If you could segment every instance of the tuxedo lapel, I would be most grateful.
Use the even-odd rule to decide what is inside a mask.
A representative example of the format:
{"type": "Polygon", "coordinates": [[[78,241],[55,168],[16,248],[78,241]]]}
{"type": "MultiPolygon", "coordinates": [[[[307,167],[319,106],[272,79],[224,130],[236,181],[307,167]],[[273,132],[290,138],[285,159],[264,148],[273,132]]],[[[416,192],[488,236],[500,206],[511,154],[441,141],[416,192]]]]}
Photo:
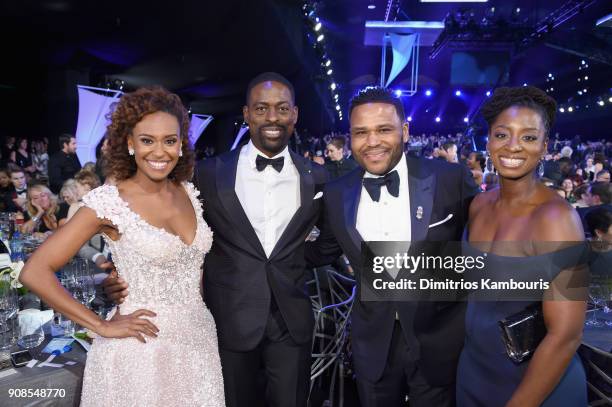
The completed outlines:
{"type": "Polygon", "coordinates": [[[364,171],[360,169],[361,170],[354,171],[347,181],[347,187],[343,189],[343,202],[344,222],[346,230],[357,249],[357,251],[361,251],[361,246],[363,239],[356,228],[357,215],[361,194],[362,182],[364,171]]]}
{"type": "Polygon", "coordinates": [[[303,217],[308,215],[308,211],[312,206],[312,202],[314,195],[314,179],[312,173],[312,163],[291,151],[289,151],[293,163],[297,169],[300,186],[300,205],[294,214],[275,246],[269,258],[274,257],[282,247],[286,246],[286,240],[292,238],[298,232],[297,228],[302,228],[303,217]]]}
{"type": "Polygon", "coordinates": [[[216,182],[219,198],[223,207],[229,213],[229,217],[238,231],[247,240],[258,255],[265,258],[266,256],[265,252],[235,192],[235,184],[238,160],[241,149],[237,149],[229,154],[220,156],[217,161],[216,182]]]}
{"type": "Polygon", "coordinates": [[[417,159],[407,157],[409,185],[409,193],[411,217],[411,239],[413,242],[426,240],[433,207],[433,200],[436,180],[433,172],[426,172],[417,159]]]}

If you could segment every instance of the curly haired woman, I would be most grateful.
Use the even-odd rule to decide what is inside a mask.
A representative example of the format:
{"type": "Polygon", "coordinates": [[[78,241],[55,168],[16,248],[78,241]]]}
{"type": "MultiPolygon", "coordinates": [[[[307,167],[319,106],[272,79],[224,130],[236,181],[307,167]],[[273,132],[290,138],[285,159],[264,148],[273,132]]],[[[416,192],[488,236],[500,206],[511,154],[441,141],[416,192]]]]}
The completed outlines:
{"type": "Polygon", "coordinates": [[[157,87],[144,88],[123,96],[115,107],[107,133],[110,145],[106,153],[107,173],[117,184],[97,187],[83,198],[84,205],[65,226],[61,228],[37,250],[22,271],[20,280],[52,307],[98,335],[88,356],[84,377],[81,406],[225,406],[215,323],[200,295],[201,264],[212,243],[212,232],[202,218],[202,209],[194,186],[186,181],[191,177],[194,160],[188,137],[188,114],[177,96],[157,87]],[[118,272],[129,284],[130,296],[104,320],[75,300],[61,287],[54,273],[66,263],[94,233],[102,233],[111,250],[118,272]]]}

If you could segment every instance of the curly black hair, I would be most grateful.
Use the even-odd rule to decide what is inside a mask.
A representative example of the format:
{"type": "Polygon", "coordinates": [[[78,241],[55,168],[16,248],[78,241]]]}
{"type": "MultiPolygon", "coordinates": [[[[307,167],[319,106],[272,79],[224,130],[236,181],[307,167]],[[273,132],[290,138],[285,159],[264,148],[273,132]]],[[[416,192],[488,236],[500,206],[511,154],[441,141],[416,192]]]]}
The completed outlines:
{"type": "Polygon", "coordinates": [[[121,181],[131,177],[136,173],[136,165],[134,159],[128,154],[127,139],[135,126],[146,115],[160,111],[173,115],[179,121],[181,146],[183,155],[179,159],[177,164],[168,177],[176,182],[181,182],[192,178],[195,159],[194,153],[189,141],[189,120],[188,113],[178,96],[159,86],[141,88],[131,93],[124,94],[119,101],[114,104],[108,117],[111,121],[107,128],[108,148],[103,155],[104,170],[105,176],[121,181]]]}
{"type": "Polygon", "coordinates": [[[557,104],[555,100],[539,88],[531,86],[524,86],[520,87],[503,87],[497,88],[491,98],[484,103],[481,109],[481,113],[490,128],[498,116],[505,110],[513,106],[530,108],[539,114],[545,127],[545,134],[547,137],[556,119],[557,104]]]}
{"type": "Polygon", "coordinates": [[[367,87],[359,91],[351,100],[349,104],[349,116],[351,115],[354,108],[360,105],[371,103],[384,103],[393,105],[402,123],[405,121],[405,113],[401,99],[395,96],[392,90],[386,88],[375,86],[377,87],[367,87]]]}
{"type": "Polygon", "coordinates": [[[608,208],[604,206],[589,210],[586,214],[585,218],[588,228],[592,236],[595,237],[596,235],[596,230],[607,232],[612,224],[612,211],[608,208]]]}

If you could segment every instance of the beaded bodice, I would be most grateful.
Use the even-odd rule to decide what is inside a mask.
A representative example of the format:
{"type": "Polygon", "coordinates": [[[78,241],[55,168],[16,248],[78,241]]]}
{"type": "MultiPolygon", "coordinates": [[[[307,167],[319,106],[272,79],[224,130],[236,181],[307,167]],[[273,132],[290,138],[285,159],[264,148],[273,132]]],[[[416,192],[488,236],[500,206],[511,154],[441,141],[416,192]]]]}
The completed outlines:
{"type": "Polygon", "coordinates": [[[154,305],[158,306],[177,305],[202,302],[200,293],[201,267],[205,254],[209,251],[212,244],[212,232],[202,217],[202,208],[198,199],[199,191],[190,183],[186,182],[182,184],[190,199],[196,215],[197,225],[194,241],[189,245],[182,241],[180,237],[148,223],[129,207],[128,203],[120,197],[118,189],[111,185],[104,185],[89,192],[83,199],[86,206],[94,210],[99,218],[107,219],[117,227],[120,237],[116,242],[104,235],[111,252],[118,274],[126,280],[129,285],[129,294],[122,307],[154,305]]]}

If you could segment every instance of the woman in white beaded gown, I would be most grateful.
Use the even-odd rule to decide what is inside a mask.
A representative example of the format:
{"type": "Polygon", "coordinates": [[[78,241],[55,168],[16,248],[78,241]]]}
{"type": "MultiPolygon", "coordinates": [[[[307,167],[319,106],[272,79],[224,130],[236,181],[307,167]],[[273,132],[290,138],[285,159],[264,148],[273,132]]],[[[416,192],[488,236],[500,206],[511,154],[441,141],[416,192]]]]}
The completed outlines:
{"type": "Polygon", "coordinates": [[[110,145],[105,161],[107,174],[117,185],[104,185],[91,191],[83,199],[84,205],[69,222],[55,233],[35,252],[22,271],[20,280],[54,309],[98,335],[87,358],[81,403],[82,407],[115,406],[224,406],[224,394],[215,323],[200,294],[201,264],[212,243],[212,232],[203,220],[197,190],[187,181],[191,176],[195,159],[188,143],[189,117],[179,98],[161,87],[141,89],[123,96],[115,107],[107,133],[110,145]],[[130,296],[114,311],[111,319],[103,320],[78,302],[60,285],[55,274],[94,233],[102,233],[110,247],[118,273],[129,283],[130,296]]]}

